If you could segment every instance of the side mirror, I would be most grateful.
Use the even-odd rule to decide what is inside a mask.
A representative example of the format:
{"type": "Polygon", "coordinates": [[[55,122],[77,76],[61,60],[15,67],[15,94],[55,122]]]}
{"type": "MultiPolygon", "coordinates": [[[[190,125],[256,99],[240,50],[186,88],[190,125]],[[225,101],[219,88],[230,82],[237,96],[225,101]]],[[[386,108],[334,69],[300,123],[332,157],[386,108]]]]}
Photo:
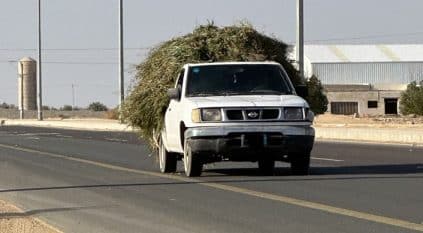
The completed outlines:
{"type": "Polygon", "coordinates": [[[181,92],[179,88],[170,88],[172,89],[168,89],[167,93],[168,97],[172,100],[172,99],[175,100],[179,100],[181,95],[181,92]]]}
{"type": "Polygon", "coordinates": [[[308,89],[306,85],[299,85],[295,88],[296,90],[297,95],[298,95],[304,98],[307,98],[309,94],[308,91],[308,89]]]}

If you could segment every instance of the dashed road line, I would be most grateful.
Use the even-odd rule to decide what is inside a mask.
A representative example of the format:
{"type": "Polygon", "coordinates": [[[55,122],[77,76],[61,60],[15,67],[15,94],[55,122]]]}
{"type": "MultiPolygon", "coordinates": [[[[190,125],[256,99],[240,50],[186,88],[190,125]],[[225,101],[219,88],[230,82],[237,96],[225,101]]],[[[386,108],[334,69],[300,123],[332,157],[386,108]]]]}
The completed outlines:
{"type": "Polygon", "coordinates": [[[207,182],[200,180],[180,176],[147,171],[127,168],[110,164],[83,159],[60,154],[41,151],[22,147],[18,147],[2,144],[0,144],[0,148],[10,149],[29,153],[33,153],[38,155],[64,159],[69,161],[73,161],[92,165],[104,168],[133,173],[163,178],[192,183],[221,190],[228,191],[264,199],[306,208],[313,209],[342,216],[346,216],[382,224],[393,226],[416,231],[423,232],[423,224],[415,223],[399,219],[372,214],[333,206],[284,196],[247,189],[214,182],[207,182]]]}
{"type": "Polygon", "coordinates": [[[345,160],[332,159],[328,158],[316,157],[311,157],[311,159],[318,160],[327,161],[338,162],[342,162],[345,160]]]}

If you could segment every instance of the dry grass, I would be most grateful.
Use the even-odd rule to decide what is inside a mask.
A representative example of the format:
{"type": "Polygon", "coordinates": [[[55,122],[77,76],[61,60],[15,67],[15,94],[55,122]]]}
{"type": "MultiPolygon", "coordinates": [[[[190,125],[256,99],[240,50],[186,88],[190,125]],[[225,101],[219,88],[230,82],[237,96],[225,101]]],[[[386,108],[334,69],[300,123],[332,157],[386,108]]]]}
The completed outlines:
{"type": "Polygon", "coordinates": [[[56,229],[37,219],[30,216],[26,216],[23,212],[16,207],[12,205],[0,200],[0,233],[60,233],[60,231],[56,229]]]}

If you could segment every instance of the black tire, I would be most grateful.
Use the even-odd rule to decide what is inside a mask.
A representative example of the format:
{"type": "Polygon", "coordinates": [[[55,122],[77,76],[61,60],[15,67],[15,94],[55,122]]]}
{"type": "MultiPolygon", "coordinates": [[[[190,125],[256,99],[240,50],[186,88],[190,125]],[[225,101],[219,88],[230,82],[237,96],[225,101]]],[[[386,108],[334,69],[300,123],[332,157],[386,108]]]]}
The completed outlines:
{"type": "Polygon", "coordinates": [[[258,165],[259,171],[261,175],[271,176],[274,175],[275,162],[274,160],[264,159],[258,161],[258,165]]]}
{"type": "Polygon", "coordinates": [[[194,153],[191,149],[191,145],[190,145],[189,141],[186,140],[184,144],[184,167],[186,176],[191,177],[196,177],[201,176],[203,165],[200,157],[198,153],[194,153]]]}
{"type": "Polygon", "coordinates": [[[176,154],[168,152],[165,147],[162,140],[160,140],[159,155],[159,164],[160,172],[163,173],[172,173],[176,172],[177,166],[177,158],[176,154]]]}
{"type": "Polygon", "coordinates": [[[300,155],[294,156],[291,160],[291,173],[294,175],[298,175],[302,176],[307,175],[309,174],[310,162],[310,156],[309,154],[305,156],[304,155],[300,155]]]}

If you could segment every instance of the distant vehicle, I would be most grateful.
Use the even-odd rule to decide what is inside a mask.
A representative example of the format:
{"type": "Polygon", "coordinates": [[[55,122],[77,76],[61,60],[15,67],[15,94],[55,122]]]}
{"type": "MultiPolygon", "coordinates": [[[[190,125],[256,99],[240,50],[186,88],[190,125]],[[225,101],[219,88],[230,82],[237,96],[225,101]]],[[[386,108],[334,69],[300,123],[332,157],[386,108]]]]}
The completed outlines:
{"type": "MultiPolygon", "coordinates": [[[[299,97],[283,67],[279,63],[271,62],[238,62],[234,63],[218,63],[188,64],[184,66],[177,80],[174,88],[168,90],[168,94],[171,99],[165,115],[165,120],[160,142],[159,155],[160,170],[164,173],[176,171],[177,159],[183,159],[186,176],[200,176],[204,164],[222,161],[243,161],[258,162],[259,170],[266,175],[274,174],[275,161],[283,161],[291,163],[291,169],[294,174],[301,175],[309,174],[310,154],[313,146],[315,132],[311,126],[314,118],[314,113],[309,109],[309,105],[303,98],[299,97]]],[[[305,87],[300,87],[297,91],[306,91],[305,87]]]]}

